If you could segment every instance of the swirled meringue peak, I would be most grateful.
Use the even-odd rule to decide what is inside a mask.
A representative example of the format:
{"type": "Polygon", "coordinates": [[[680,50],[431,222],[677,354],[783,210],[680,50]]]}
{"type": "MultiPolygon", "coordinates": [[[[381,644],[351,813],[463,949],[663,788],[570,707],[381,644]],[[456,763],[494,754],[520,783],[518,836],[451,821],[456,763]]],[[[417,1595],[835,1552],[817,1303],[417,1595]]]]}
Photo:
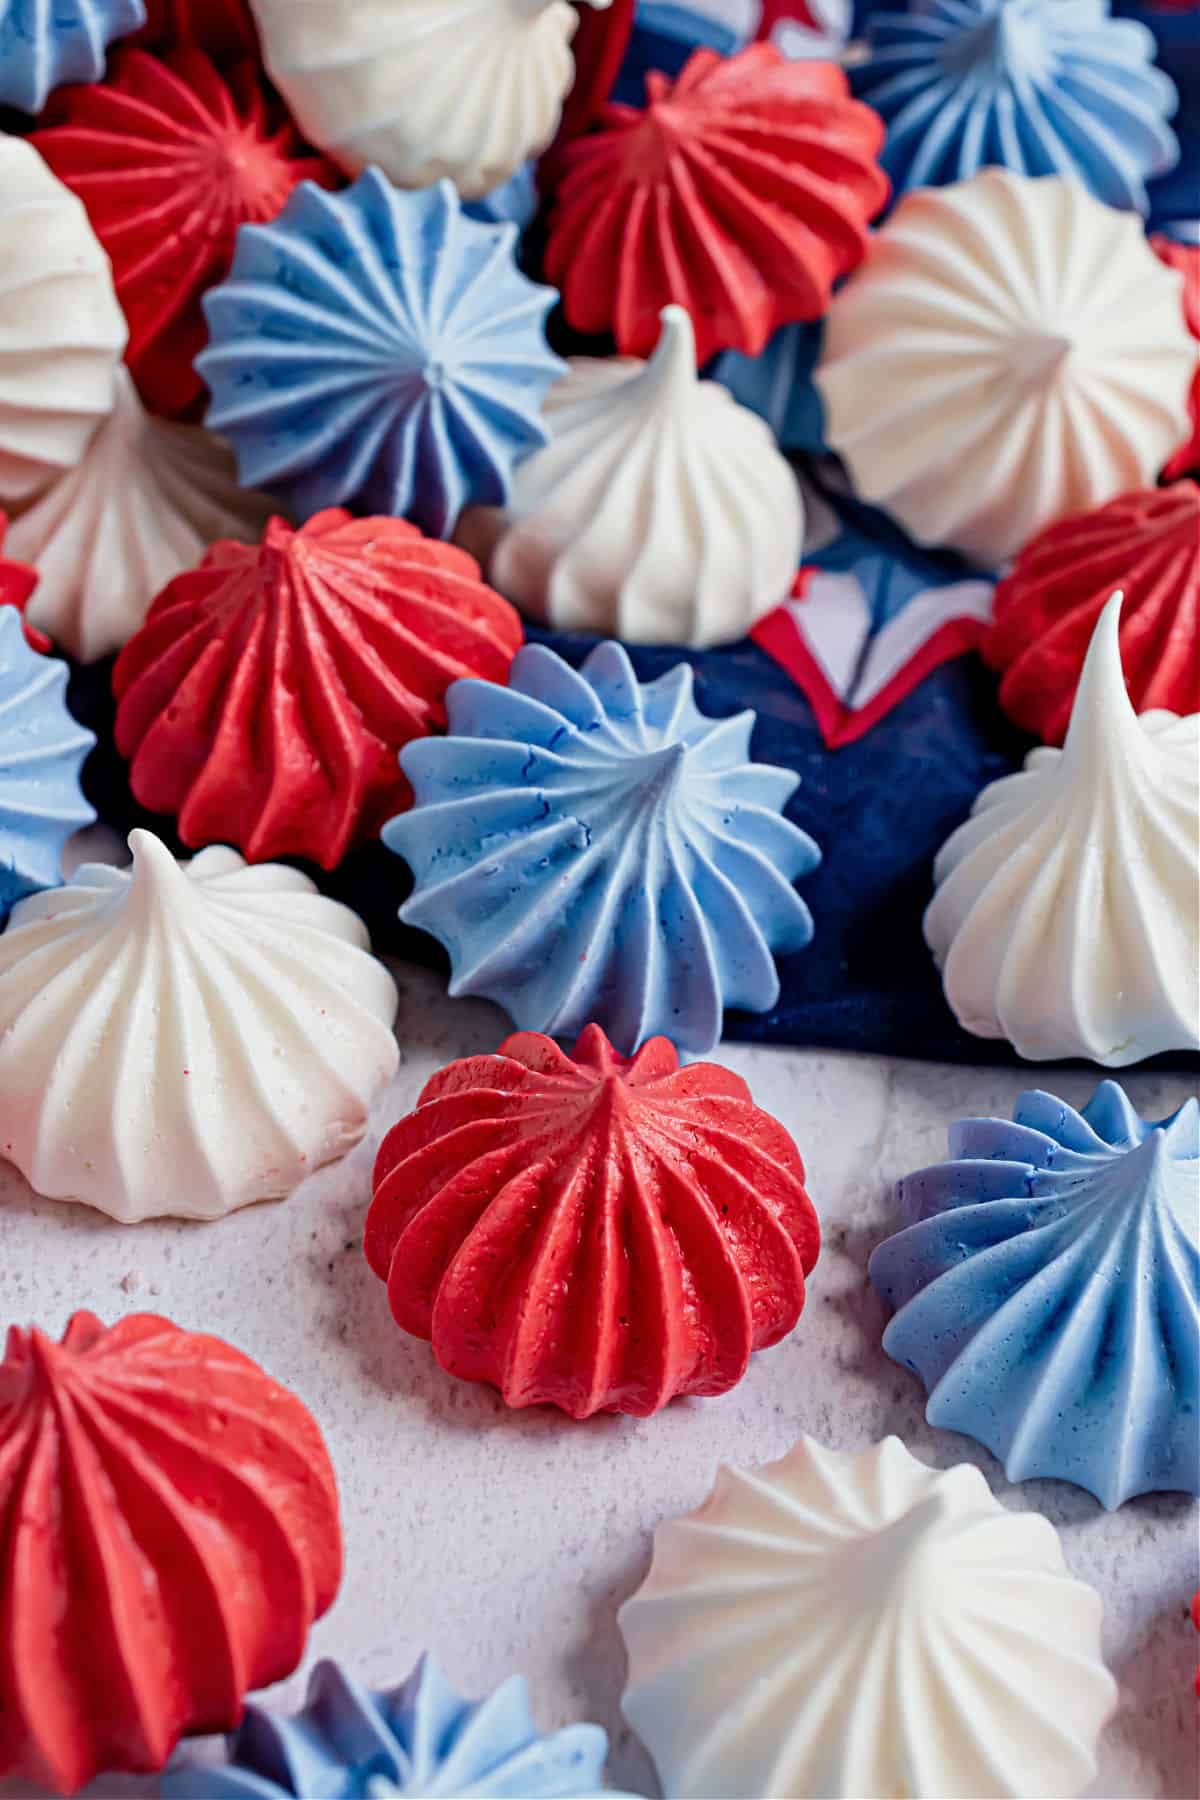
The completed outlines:
{"type": "Polygon", "coordinates": [[[504,504],[517,459],[548,440],[540,414],[547,388],[565,369],[546,343],[543,322],[557,295],[529,279],[516,267],[517,226],[469,218],[449,180],[418,193],[402,193],[372,167],[350,188],[333,195],[304,180],[272,224],[241,226],[229,278],[202,298],[212,340],[195,364],[214,395],[206,422],[232,442],[244,483],[280,493],[298,516],[345,503],[373,513],[403,515],[434,536],[448,535],[465,504],[504,504]]]}
{"type": "Polygon", "coordinates": [[[821,852],[806,833],[780,815],[800,781],[793,771],[749,761],[752,711],[715,721],[696,707],[687,663],[642,687],[622,646],[606,642],[577,670],[543,646],[526,646],[513,661],[508,689],[469,678],[448,690],[449,736],[410,743],[400,753],[417,805],[384,826],[384,842],[409,862],[416,883],[399,916],[439,938],[451,954],[451,994],[481,994],[504,1006],[519,1027],[567,1037],[596,1022],[623,1055],[659,1033],[689,1052],[706,1053],[720,1038],[723,1007],[769,1010],[780,994],[772,950],[801,950],[812,937],[812,915],[791,884],[816,866],[821,852]]]}
{"type": "Polygon", "coordinates": [[[217,846],[180,865],[153,834],[138,830],[130,837],[131,870],[84,864],[65,887],[21,901],[0,941],[0,1145],[39,1194],[84,1202],[125,1223],[158,1216],[214,1218],[259,1199],[284,1196],[318,1165],[342,1154],[362,1135],[371,1101],[395,1071],[399,1055],[391,1029],[398,999],[391,975],[368,954],[366,929],[349,909],[318,894],[306,875],[278,864],[246,865],[235,851],[217,846]]]}
{"type": "Polygon", "coordinates": [[[623,1709],[654,1758],[664,1790],[676,1800],[790,1800],[805,1794],[840,1800],[900,1795],[939,1800],[1078,1796],[1096,1774],[1096,1739],[1116,1703],[1117,1687],[1100,1659],[1101,1603],[1095,1591],[1070,1576],[1054,1526],[1038,1515],[1010,1513],[995,1500],[978,1468],[964,1464],[943,1472],[926,1467],[894,1436],[862,1452],[835,1452],[804,1438],[782,1461],[751,1471],[722,1467],[712,1494],[695,1513],[658,1527],[649,1577],[618,1615],[631,1663],[623,1709]]]}
{"type": "Polygon", "coordinates": [[[62,661],[38,653],[27,641],[21,613],[15,604],[0,605],[0,924],[14,902],[38,890],[55,886],[61,881],[61,855],[68,838],[96,818],[81,792],[80,777],[84,761],[96,742],[94,735],[75,721],[66,704],[68,672],[62,661]]]}
{"type": "Polygon", "coordinates": [[[854,92],[883,116],[889,130],[880,161],[898,190],[966,179],[984,165],[1002,165],[1027,175],[1074,175],[1107,205],[1147,212],[1146,179],[1175,167],[1179,145],[1167,121],[1178,105],[1175,84],[1154,63],[1154,37],[1146,24],[1110,17],[1110,0],[924,0],[917,7],[870,10],[864,58],[850,71],[854,92]]]}
{"type": "Polygon", "coordinates": [[[1074,180],[987,168],[962,183],[907,192],[877,234],[869,259],[831,300],[816,377],[825,411],[828,444],[843,458],[860,497],[887,509],[918,542],[957,549],[986,568],[996,568],[1050,521],[1151,483],[1189,429],[1189,396],[1198,353],[1184,320],[1181,276],[1154,256],[1137,215],[1102,205],[1074,180]]]}
{"type": "Polygon", "coordinates": [[[942,972],[946,997],[964,1029],[985,1037],[1006,1037],[1026,1059],[1086,1056],[1107,1066],[1124,1066],[1161,1051],[1200,1049],[1200,929],[1196,901],[1200,876],[1200,717],[1152,710],[1137,716],[1124,686],[1118,636],[1121,595],[1116,594],[1100,615],[1081,674],[1064,746],[1031,751],[1022,771],[990,784],[977,798],[970,818],[945,842],[935,862],[936,893],[925,914],[923,931],[942,972]]]}
{"type": "Polygon", "coordinates": [[[335,1599],[342,1569],[342,1542],[335,1476],[318,1426],[299,1399],[232,1346],[152,1315],[132,1314],[107,1328],[92,1313],[76,1312],[59,1344],[38,1329],[10,1328],[0,1368],[0,1531],[5,1547],[0,1583],[4,1637],[0,1668],[0,1774],[69,1794],[99,1772],[161,1769],[181,1734],[229,1729],[241,1718],[246,1692],[286,1678],[301,1660],[310,1627],[335,1599]]]}
{"type": "Polygon", "coordinates": [[[252,1704],[231,1743],[225,1765],[185,1761],[175,1765],[162,1777],[163,1800],[272,1800],[288,1796],[370,1796],[372,1800],[552,1800],[601,1800],[607,1739],[601,1727],[578,1722],[543,1737],[533,1722],[525,1680],[514,1675],[479,1702],[463,1700],[433,1657],[424,1655],[403,1684],[389,1691],[370,1693],[337,1664],[325,1660],[312,1670],[305,1707],[292,1719],[252,1704]]]}
{"type": "Polygon", "coordinates": [[[525,159],[542,151],[554,136],[575,71],[570,45],[578,25],[578,12],[564,0],[428,0],[383,6],[364,0],[253,0],[267,69],[304,133],[353,174],[374,163],[399,186],[418,189],[448,176],[466,199],[477,199],[507,180],[525,159]]]}
{"type": "Polygon", "coordinates": [[[919,1375],[929,1391],[928,1421],[979,1439],[1003,1462],[1010,1481],[1047,1476],[1077,1483],[1112,1509],[1137,1494],[1165,1489],[1200,1493],[1196,1424],[1200,1409],[1200,1103],[1194,1098],[1164,1121],[1143,1121],[1117,1083],[1105,1080],[1081,1112],[1044,1091],[1022,1094],[1012,1120],[966,1118],[950,1129],[950,1161],[919,1172],[899,1184],[898,1199],[911,1224],[874,1250],[870,1278],[894,1314],[882,1338],[887,1354],[919,1375]]]}
{"type": "Polygon", "coordinates": [[[659,344],[648,363],[634,358],[572,358],[565,378],[549,391],[543,415],[552,439],[517,467],[511,500],[503,511],[482,510],[464,519],[463,542],[482,551],[492,582],[527,613],[560,629],[589,631],[633,641],[702,646],[737,640],[791,591],[803,544],[803,511],[798,483],[765,424],[716,382],[697,379],[692,319],[679,305],[664,308],[659,344]]]}
{"type": "Polygon", "coordinates": [[[662,1037],[645,1044],[632,1062],[615,1054],[601,1029],[588,1026],[569,1056],[544,1035],[515,1033],[494,1054],[455,1061],[427,1082],[416,1108],[387,1133],[377,1159],[363,1249],[401,1328],[431,1341],[440,1365],[459,1378],[490,1381],[511,1407],[551,1402],[578,1419],[605,1410],[648,1416],[678,1395],[724,1393],[744,1375],[752,1352],[771,1346],[793,1329],[805,1303],[805,1284],[818,1256],[819,1230],[797,1148],[780,1123],[755,1105],[742,1078],[717,1065],[697,1061],[681,1070],[676,1050],[662,1037]]]}

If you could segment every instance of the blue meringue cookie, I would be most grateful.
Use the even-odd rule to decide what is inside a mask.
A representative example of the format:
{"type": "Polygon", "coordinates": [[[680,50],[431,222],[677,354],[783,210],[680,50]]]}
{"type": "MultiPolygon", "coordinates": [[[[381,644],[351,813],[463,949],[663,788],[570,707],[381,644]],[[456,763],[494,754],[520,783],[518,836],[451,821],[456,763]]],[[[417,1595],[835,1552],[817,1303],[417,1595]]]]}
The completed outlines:
{"type": "Polygon", "coordinates": [[[465,1702],[453,1691],[434,1659],[425,1656],[402,1686],[387,1692],[369,1693],[333,1661],[315,1666],[303,1710],[291,1719],[249,1705],[242,1725],[229,1742],[229,1761],[221,1766],[183,1760],[167,1769],[160,1780],[164,1800],[274,1800],[278,1796],[299,1796],[306,1800],[379,1800],[412,1796],[427,1800],[545,1800],[599,1800],[608,1741],[602,1728],[578,1723],[542,1738],[532,1720],[524,1679],[514,1676],[480,1702],[465,1702]]]}
{"type": "Polygon", "coordinates": [[[18,898],[60,884],[62,847],[75,831],[93,822],[96,815],[83,797],[79,778],[83,763],[97,739],[75,721],[66,706],[67,668],[60,660],[34,652],[25,640],[21,617],[14,606],[0,606],[0,923],[18,898]]]}
{"type": "Polygon", "coordinates": [[[518,229],[469,219],[450,181],[415,192],[400,191],[370,168],[349,189],[337,194],[301,182],[277,221],[241,227],[230,277],[203,299],[212,341],[195,361],[214,398],[206,422],[232,442],[245,486],[265,484],[304,517],[334,504],[407,517],[432,534],[447,535],[467,503],[504,504],[517,458],[548,440],[540,409],[547,388],[566,368],[545,343],[544,318],[558,296],[519,273],[514,258],[518,229]]]}
{"type": "Polygon", "coordinates": [[[479,199],[465,202],[463,210],[471,218],[495,224],[510,222],[516,225],[519,231],[524,231],[532,222],[538,210],[539,200],[536,177],[536,164],[531,160],[521,165],[508,180],[479,199]]]}
{"type": "Polygon", "coordinates": [[[815,321],[786,325],[776,332],[758,356],[728,350],[717,356],[705,372],[726,387],[738,402],[756,413],[771,427],[782,450],[790,452],[825,452],[823,405],[812,375],[821,350],[823,322],[815,321]]]}
{"type": "Polygon", "coordinates": [[[918,1373],[928,1389],[928,1421],[975,1437],[1003,1461],[1010,1481],[1049,1476],[1085,1487],[1110,1509],[1139,1493],[1166,1490],[1200,1494],[1200,1242],[1198,1238],[1200,1104],[1194,1098],[1162,1122],[1143,1121],[1116,1082],[1104,1081],[1081,1113],[1044,1091],[1021,1095],[1012,1120],[966,1119],[951,1128],[949,1162],[910,1176],[898,1189],[903,1209],[917,1221],[878,1247],[870,1259],[870,1279],[894,1313],[882,1340],[888,1355],[918,1373]]]}
{"type": "Polygon", "coordinates": [[[1167,122],[1178,104],[1175,84],[1154,63],[1154,37],[1140,22],[1112,19],[1108,0],[922,0],[904,11],[876,11],[869,20],[867,59],[850,72],[854,92],[883,116],[888,132],[881,160],[896,190],[958,182],[991,163],[1028,175],[1074,174],[1102,201],[1117,208],[1148,211],[1146,180],[1171,168],[1180,156],[1177,138],[1167,122]]]}
{"type": "Polygon", "coordinates": [[[105,73],[107,44],[139,29],[147,22],[143,0],[0,0],[0,103],[33,115],[42,110],[51,92],[62,84],[98,82],[105,73]]]}
{"type": "Polygon", "coordinates": [[[624,1054],[660,1032],[686,1051],[705,1053],[719,1040],[725,1006],[767,1011],[779,998],[779,981],[771,951],[801,949],[813,935],[811,915],[791,884],[816,866],[821,855],[809,836],[781,815],[800,779],[794,772],[748,760],[754,713],[712,720],[694,706],[690,665],[682,664],[642,687],[622,646],[609,641],[594,649],[578,672],[549,649],[529,645],[516,655],[508,688],[473,679],[459,680],[448,691],[449,736],[409,743],[399,758],[417,798],[413,810],[388,822],[382,837],[412,867],[416,887],[399,916],[443,941],[452,963],[451,994],[483,994],[507,1009],[519,1027],[570,1037],[594,1021],[624,1054]]]}

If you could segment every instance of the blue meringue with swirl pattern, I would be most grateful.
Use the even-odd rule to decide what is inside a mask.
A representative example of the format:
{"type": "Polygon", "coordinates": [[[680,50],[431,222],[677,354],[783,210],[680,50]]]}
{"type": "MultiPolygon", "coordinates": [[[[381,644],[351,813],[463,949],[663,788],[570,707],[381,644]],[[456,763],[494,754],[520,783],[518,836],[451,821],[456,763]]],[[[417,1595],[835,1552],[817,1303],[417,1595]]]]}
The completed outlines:
{"type": "Polygon", "coordinates": [[[606,1733],[596,1725],[576,1724],[542,1737],[532,1721],[524,1679],[513,1676],[482,1701],[466,1702],[453,1690],[434,1659],[424,1656],[403,1686],[387,1692],[369,1692],[334,1662],[321,1662],[312,1672],[305,1707],[291,1718],[251,1704],[228,1746],[228,1762],[219,1766],[186,1759],[167,1769],[160,1781],[164,1800],[272,1800],[297,1795],[306,1800],[381,1800],[411,1796],[436,1800],[597,1800],[603,1791],[606,1733]]]}
{"type": "Polygon", "coordinates": [[[76,722],[66,706],[67,666],[55,658],[39,654],[26,643],[21,615],[14,606],[0,606],[0,924],[16,901],[31,893],[61,884],[61,852],[71,834],[94,821],[96,815],[84,798],[79,781],[82,765],[96,741],[94,735],[76,722]]]}
{"type": "Polygon", "coordinates": [[[882,115],[888,130],[881,161],[897,191],[964,180],[989,163],[1031,176],[1054,174],[1075,176],[1100,200],[1118,209],[1148,211],[1146,181],[1174,167],[1180,147],[1168,121],[1178,105],[1175,84],[1154,62],[1154,35],[1138,21],[1112,19],[1108,0],[914,0],[905,10],[874,10],[868,24],[868,55],[851,73],[854,93],[882,115]]]}
{"type": "Polygon", "coordinates": [[[1010,1481],[1049,1476],[1081,1485],[1111,1510],[1136,1494],[1165,1490],[1200,1493],[1200,1102],[1192,1097],[1171,1117],[1152,1123],[1139,1117],[1120,1085],[1108,1079],[1080,1112],[1044,1091],[1022,1094],[1011,1121],[966,1118],[950,1129],[950,1161],[908,1177],[898,1188],[902,1210],[916,1221],[875,1249],[869,1263],[871,1282],[894,1312],[882,1344],[891,1358],[915,1371],[927,1386],[929,1422],[973,1436],[1002,1460],[1010,1481]]]}
{"type": "Polygon", "coordinates": [[[139,29],[147,21],[143,0],[0,0],[0,103],[33,115],[41,111],[52,91],[65,83],[93,83],[103,79],[107,48],[111,42],[139,29]]]}
{"type": "Polygon", "coordinates": [[[770,1010],[779,997],[779,978],[771,952],[802,949],[812,937],[812,916],[792,884],[821,860],[814,841],[781,813],[800,782],[795,772],[750,761],[753,712],[713,720],[694,705],[691,666],[685,663],[640,686],[624,648],[610,641],[594,649],[578,671],[542,645],[519,651],[506,688],[474,679],[459,680],[448,691],[449,736],[409,743],[399,758],[416,796],[416,806],[384,827],[384,842],[409,862],[416,885],[399,916],[443,941],[452,963],[451,994],[482,994],[506,1008],[518,1027],[569,1037],[596,1022],[624,1055],[659,1033],[687,1052],[706,1053],[720,1038],[724,1007],[770,1010]]]}
{"type": "Polygon", "coordinates": [[[230,277],[203,298],[212,341],[195,362],[213,396],[206,422],[233,445],[244,487],[265,483],[303,518],[331,505],[406,517],[434,536],[447,536],[466,504],[503,505],[517,459],[548,440],[540,409],[547,389],[566,369],[545,341],[544,321],[557,293],[524,277],[516,265],[517,226],[470,218],[448,179],[414,193],[394,188],[377,169],[368,169],[349,189],[334,194],[302,181],[275,222],[241,227],[230,277]]]}

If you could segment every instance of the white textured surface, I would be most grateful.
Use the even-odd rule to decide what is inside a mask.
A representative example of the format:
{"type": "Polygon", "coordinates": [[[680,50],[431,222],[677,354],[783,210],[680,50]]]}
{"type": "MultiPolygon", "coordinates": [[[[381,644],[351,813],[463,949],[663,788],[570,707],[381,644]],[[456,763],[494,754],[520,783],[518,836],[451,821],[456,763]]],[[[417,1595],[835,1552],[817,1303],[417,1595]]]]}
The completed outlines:
{"type": "MultiPolygon", "coordinates": [[[[400,969],[402,1070],[375,1115],[376,1129],[345,1163],[319,1172],[287,1202],[256,1207],[212,1225],[117,1226],[76,1206],[32,1200],[20,1177],[0,1169],[0,1295],[3,1318],[61,1329],[72,1309],[88,1305],[109,1320],[131,1310],[161,1310],[183,1325],[222,1333],[303,1395],[324,1428],[342,1487],[348,1566],[339,1601],[311,1638],[310,1656],[339,1655],[376,1686],[399,1679],[428,1644],[464,1689],[479,1694],[515,1668],[530,1676],[536,1715],[545,1726],[587,1715],[613,1733],[612,1774],[626,1786],[654,1793],[647,1762],[617,1713],[624,1668],[614,1611],[644,1577],[654,1523],[695,1507],[709,1491],[719,1459],[751,1464],[783,1455],[802,1431],[836,1447],[859,1448],[894,1430],[916,1455],[940,1467],[975,1461],[1004,1504],[1044,1511],[1061,1528],[1069,1567],[1104,1593],[1106,1656],[1121,1685],[1121,1710],[1105,1736],[1095,1796],[1183,1800],[1196,1789],[1198,1707],[1191,1686],[1200,1644],[1184,1614],[1197,1580],[1196,1506],[1180,1496],[1138,1500],[1109,1516],[1084,1492],[1044,1481],[1010,1487],[995,1461],[968,1440],[924,1425],[920,1384],[881,1355],[882,1308],[865,1279],[866,1254],[894,1224],[890,1182],[944,1153],[946,1124],[958,1113],[1008,1111],[1018,1089],[1043,1083],[1080,1105],[1099,1079],[1094,1070],[960,1069],[822,1052],[723,1047],[718,1058],[745,1075],[758,1101],[785,1121],[801,1146],[826,1239],[795,1336],[756,1358],[745,1381],[725,1398],[677,1403],[653,1420],[602,1419],[575,1425],[547,1411],[509,1414],[491,1394],[443,1376],[425,1344],[401,1337],[358,1250],[375,1143],[382,1128],[412,1104],[429,1073],[453,1056],[495,1048],[505,1025],[486,1003],[447,1001],[435,976],[400,969]]],[[[1159,1117],[1179,1104],[1193,1086],[1184,1076],[1128,1075],[1123,1080],[1141,1112],[1159,1117]]],[[[271,1699],[295,1704],[304,1682],[294,1678],[271,1699]]],[[[110,1780],[103,1791],[127,1796],[140,1784],[110,1780]]]]}

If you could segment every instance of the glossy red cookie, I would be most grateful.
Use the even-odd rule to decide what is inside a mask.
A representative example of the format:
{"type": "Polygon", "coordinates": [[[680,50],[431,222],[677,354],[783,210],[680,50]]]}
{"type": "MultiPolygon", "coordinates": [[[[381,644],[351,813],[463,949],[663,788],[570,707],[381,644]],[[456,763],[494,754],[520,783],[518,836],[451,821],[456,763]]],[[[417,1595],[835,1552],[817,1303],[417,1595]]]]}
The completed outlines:
{"type": "Polygon", "coordinates": [[[414,525],[393,518],[354,519],[344,510],[330,508],[296,531],[280,518],[271,522],[260,546],[218,542],[199,566],[170,582],[118,659],[113,675],[118,749],[132,762],[131,786],[141,805],[174,816],[186,844],[232,843],[251,861],[303,855],[329,869],[412,799],[396,760],[401,744],[445,725],[444,695],[450,682],[465,675],[503,682],[524,634],[516,611],[480,579],[478,566],[465,551],[424,537],[414,525]]]}
{"type": "Polygon", "coordinates": [[[820,1245],[799,1151],[782,1125],[754,1104],[744,1080],[716,1064],[697,1062],[681,1068],[673,1045],[654,1037],[630,1060],[617,1055],[598,1026],[591,1025],[568,1055],[540,1033],[514,1033],[493,1054],[455,1061],[428,1082],[416,1110],[392,1128],[380,1148],[364,1247],[371,1268],[386,1282],[392,1313],[403,1330],[431,1340],[437,1360],[453,1375],[493,1383],[511,1407],[548,1401],[579,1419],[601,1410],[650,1415],[676,1396],[721,1394],[744,1375],[751,1351],[773,1345],[796,1325],[820,1245]]]}
{"type": "Polygon", "coordinates": [[[1200,623],[1200,487],[1188,479],[1166,488],[1135,491],[1050,525],[1028,543],[995,593],[993,621],[983,646],[986,661],[1002,671],[1001,704],[1016,722],[1052,745],[1063,741],[1086,651],[1103,606],[1118,587],[1125,595],[1120,621],[1120,647],[1127,689],[1137,712],[1161,708],[1185,715],[1200,711],[1200,662],[1195,655],[1200,623]]]}
{"type": "Polygon", "coordinates": [[[191,364],[208,339],[200,297],[228,273],[240,224],[273,220],[301,178],[331,187],[341,180],[331,166],[304,145],[278,102],[261,87],[257,65],[245,59],[224,73],[199,49],[183,48],[158,57],[136,49],[114,53],[105,84],[64,88],[50,105],[47,126],[32,139],[55,174],[80,197],[113,266],[117,294],[130,326],[126,359],[147,407],[168,417],[194,413],[204,398],[204,386],[191,364]]]}
{"type": "Polygon", "coordinates": [[[662,306],[679,303],[693,316],[700,363],[725,347],[757,355],[778,325],[823,315],[835,280],[857,266],[865,253],[868,223],[886,202],[890,183],[876,161],[885,130],[875,111],[851,97],[843,70],[830,62],[787,61],[774,46],[757,44],[728,59],[706,49],[695,51],[674,83],[659,72],[648,75],[646,108],[609,104],[596,129],[564,150],[545,259],[546,275],[561,291],[567,321],[582,333],[612,332],[620,352],[648,356],[656,343],[662,306]]]}
{"type": "Polygon", "coordinates": [[[229,1345],[150,1315],[131,1315],[107,1330],[90,1312],[75,1314],[60,1345],[36,1329],[10,1329],[0,1376],[0,1773],[69,1794],[103,1770],[157,1770],[183,1734],[224,1730],[239,1722],[246,1694],[288,1676],[301,1660],[310,1626],[331,1604],[340,1582],[342,1553],[336,1481],[318,1427],[298,1399],[229,1345]]]}

